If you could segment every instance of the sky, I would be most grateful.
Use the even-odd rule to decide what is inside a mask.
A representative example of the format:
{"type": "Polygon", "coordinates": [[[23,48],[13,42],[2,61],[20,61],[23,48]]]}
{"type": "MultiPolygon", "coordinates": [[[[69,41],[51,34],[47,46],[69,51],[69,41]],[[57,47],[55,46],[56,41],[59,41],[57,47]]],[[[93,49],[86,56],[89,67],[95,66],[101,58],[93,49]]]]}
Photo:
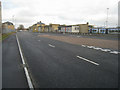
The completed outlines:
{"type": "Polygon", "coordinates": [[[108,13],[108,26],[110,27],[114,27],[118,25],[118,3],[120,0],[1,0],[2,4],[2,22],[10,21],[14,23],[17,28],[20,24],[23,24],[26,28],[40,21],[41,21],[47,25],[51,23],[56,24],[65,24],[69,25],[76,24],[86,24],[88,21],[90,25],[99,26],[104,26],[106,25],[107,13],[107,8],[109,8],[108,13]]]}

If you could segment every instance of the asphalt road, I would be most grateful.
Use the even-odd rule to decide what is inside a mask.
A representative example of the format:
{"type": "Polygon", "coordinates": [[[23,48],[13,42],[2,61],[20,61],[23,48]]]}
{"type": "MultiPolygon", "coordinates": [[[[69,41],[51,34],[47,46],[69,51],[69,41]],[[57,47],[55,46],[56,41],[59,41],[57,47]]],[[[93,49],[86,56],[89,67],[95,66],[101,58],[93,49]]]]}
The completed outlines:
{"type": "Polygon", "coordinates": [[[24,73],[22,63],[18,49],[16,38],[15,34],[10,36],[8,37],[10,38],[5,39],[2,43],[2,88],[8,89],[9,88],[28,88],[28,83],[27,85],[26,77],[24,73]]]}
{"type": "MultiPolygon", "coordinates": [[[[82,47],[83,46],[78,45],[74,45],[50,39],[41,37],[38,37],[38,33],[21,32],[17,32],[18,36],[24,56],[26,62],[29,68],[28,67],[34,86],[37,88],[117,88],[118,86],[118,55],[104,52],[91,49],[82,47]]],[[[20,57],[18,53],[18,49],[16,45],[15,37],[13,36],[6,40],[8,40],[4,46],[3,51],[4,56],[3,54],[4,61],[3,65],[6,65],[3,67],[5,71],[3,71],[4,76],[3,80],[4,78],[3,86],[6,87],[11,86],[6,84],[11,81],[15,80],[18,78],[20,79],[22,83],[20,87],[27,87],[24,85],[26,85],[22,69],[19,65],[20,65],[20,57]],[[9,78],[8,74],[13,75],[15,69],[17,68],[18,72],[17,76],[13,76],[12,78],[9,78]],[[10,71],[14,71],[11,74],[10,71]],[[11,67],[11,69],[9,68],[7,67],[11,67]],[[12,48],[7,48],[10,47],[12,48]]],[[[18,81],[17,82],[20,84],[18,81]]]]}

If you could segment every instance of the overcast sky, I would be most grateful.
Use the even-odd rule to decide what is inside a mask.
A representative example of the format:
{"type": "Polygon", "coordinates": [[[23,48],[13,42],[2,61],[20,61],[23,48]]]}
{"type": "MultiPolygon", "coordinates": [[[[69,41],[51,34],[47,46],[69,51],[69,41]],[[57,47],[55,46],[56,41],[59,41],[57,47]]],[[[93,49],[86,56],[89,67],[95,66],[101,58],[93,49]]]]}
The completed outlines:
{"type": "Polygon", "coordinates": [[[28,27],[39,21],[41,21],[46,24],[52,23],[55,24],[68,24],[66,25],[75,24],[83,24],[89,22],[89,24],[95,25],[98,26],[104,26],[107,16],[107,8],[109,8],[109,21],[108,25],[111,26],[117,26],[118,22],[118,1],[120,1],[120,0],[1,0],[2,2],[2,22],[8,21],[12,21],[16,22],[16,26],[20,25],[18,24],[22,24],[26,27],[28,27]],[[13,17],[14,15],[14,19],[13,17]]]}

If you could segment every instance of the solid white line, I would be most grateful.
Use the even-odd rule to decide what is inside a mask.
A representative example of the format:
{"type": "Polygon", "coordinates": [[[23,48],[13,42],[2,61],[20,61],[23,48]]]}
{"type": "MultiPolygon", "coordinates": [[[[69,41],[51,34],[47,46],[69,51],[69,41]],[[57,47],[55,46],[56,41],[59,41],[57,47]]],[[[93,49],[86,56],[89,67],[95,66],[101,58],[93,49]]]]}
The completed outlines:
{"type": "Polygon", "coordinates": [[[29,88],[33,89],[33,86],[29,75],[28,71],[26,67],[24,67],[25,73],[28,81],[29,87],[29,88]]]}
{"type": "Polygon", "coordinates": [[[56,46],[50,45],[52,44],[48,44],[49,46],[54,48],[56,46]]]}
{"type": "Polygon", "coordinates": [[[20,53],[22,59],[22,63],[25,64],[25,63],[22,52],[19,41],[16,33],[16,37],[18,45],[18,46],[20,53]]]}
{"type": "MultiPolygon", "coordinates": [[[[24,67],[25,74],[27,78],[28,84],[30,89],[34,90],[33,87],[33,85],[29,75],[28,71],[26,67],[24,67]]],[[[16,33],[16,37],[19,50],[22,61],[23,65],[25,65],[25,61],[23,55],[20,44],[18,38],[17,34],[16,33]]]]}
{"type": "Polygon", "coordinates": [[[100,65],[97,63],[92,61],[82,57],[78,56],[76,57],[83,60],[84,60],[91,63],[95,65],[100,65]]]}

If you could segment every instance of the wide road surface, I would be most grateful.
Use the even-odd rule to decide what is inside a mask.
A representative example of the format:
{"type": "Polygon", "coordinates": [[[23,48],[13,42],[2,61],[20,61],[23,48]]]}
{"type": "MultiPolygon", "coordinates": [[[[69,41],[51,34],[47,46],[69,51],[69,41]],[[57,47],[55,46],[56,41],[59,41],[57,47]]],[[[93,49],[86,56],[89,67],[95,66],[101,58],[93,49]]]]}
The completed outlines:
{"type": "MultiPolygon", "coordinates": [[[[87,48],[80,45],[75,45],[43,37],[38,37],[38,35],[43,35],[44,33],[43,34],[26,32],[18,32],[17,34],[21,47],[25,61],[27,64],[28,70],[33,84],[35,88],[117,88],[118,86],[118,54],[109,53],[100,51],[101,50],[96,50],[87,48]]],[[[28,84],[26,79],[21,60],[20,55],[18,48],[16,39],[15,34],[4,40],[3,45],[3,88],[28,88],[28,84]]]]}
{"type": "Polygon", "coordinates": [[[118,86],[118,55],[116,54],[108,53],[97,50],[86,48],[83,47],[79,45],[74,45],[59,41],[41,37],[38,37],[39,34],[37,33],[21,32],[17,32],[18,36],[21,46],[24,55],[25,61],[26,61],[29,68],[30,73],[33,83],[36,88],[117,88],[118,86]]]}

